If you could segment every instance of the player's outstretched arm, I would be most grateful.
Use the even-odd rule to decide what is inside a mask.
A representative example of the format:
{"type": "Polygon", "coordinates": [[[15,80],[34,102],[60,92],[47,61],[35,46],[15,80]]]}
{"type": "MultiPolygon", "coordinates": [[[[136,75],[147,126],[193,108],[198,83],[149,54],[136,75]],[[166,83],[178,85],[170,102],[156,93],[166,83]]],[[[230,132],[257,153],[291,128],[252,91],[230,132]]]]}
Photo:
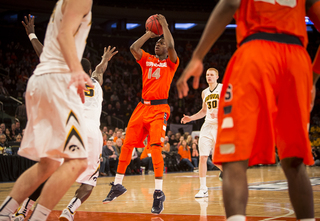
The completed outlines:
{"type": "MultiPolygon", "coordinates": [[[[184,124],[185,124],[191,121],[200,119],[206,116],[207,110],[207,105],[204,101],[202,104],[202,108],[195,114],[191,116],[183,115],[184,116],[181,120],[181,123],[184,124]]],[[[202,92],[202,101],[204,98],[204,92],[202,92]]]]}
{"type": "Polygon", "coordinates": [[[151,38],[157,37],[159,36],[150,31],[146,31],[146,33],[137,40],[130,46],[130,50],[132,54],[136,60],[140,60],[142,57],[142,53],[141,48],[148,39],[151,38]]]}
{"type": "Polygon", "coordinates": [[[38,39],[35,34],[34,26],[34,21],[35,17],[29,14],[27,18],[27,16],[24,16],[24,21],[22,21],[22,23],[25,28],[27,35],[28,35],[34,49],[39,58],[42,52],[43,46],[41,42],[38,39]]]}
{"type": "Polygon", "coordinates": [[[240,0],[220,0],[216,6],[211,14],[204,31],[198,44],[194,52],[191,60],[177,82],[177,87],[180,99],[181,98],[188,95],[188,86],[186,82],[192,76],[194,77],[193,88],[197,89],[199,84],[199,79],[202,74],[203,68],[202,61],[204,57],[215,42],[223,32],[226,26],[230,23],[232,19],[234,14],[240,5],[240,0]]]}
{"type": "Polygon", "coordinates": [[[104,50],[104,54],[102,55],[102,59],[101,61],[96,67],[93,73],[92,72],[92,77],[98,81],[101,86],[103,82],[103,74],[107,68],[108,64],[108,63],[114,55],[118,53],[119,52],[114,50],[117,48],[113,47],[111,50],[111,46],[108,46],[108,48],[105,47],[104,50]]]}
{"type": "Polygon", "coordinates": [[[177,61],[177,54],[175,50],[174,44],[174,40],[170,31],[168,27],[168,24],[165,17],[163,15],[159,14],[157,14],[157,19],[162,27],[163,31],[164,39],[167,46],[168,54],[170,60],[174,63],[178,62],[177,61]]]}
{"type": "MultiPolygon", "coordinates": [[[[319,32],[320,30],[320,1],[318,0],[307,0],[306,2],[306,6],[307,14],[312,22],[314,23],[314,25],[319,32]]],[[[316,84],[320,76],[320,47],[319,47],[313,63],[313,86],[312,90],[311,111],[313,107],[316,94],[316,84]]]]}

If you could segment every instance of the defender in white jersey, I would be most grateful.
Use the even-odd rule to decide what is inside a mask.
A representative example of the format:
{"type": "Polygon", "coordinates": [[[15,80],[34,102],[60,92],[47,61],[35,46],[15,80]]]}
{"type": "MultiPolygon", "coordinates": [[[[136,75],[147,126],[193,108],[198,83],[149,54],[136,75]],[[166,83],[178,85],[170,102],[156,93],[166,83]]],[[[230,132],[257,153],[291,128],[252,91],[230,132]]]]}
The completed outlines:
{"type": "MultiPolygon", "coordinates": [[[[76,181],[82,185],[75,191],[75,195],[67,207],[62,213],[58,220],[74,220],[74,212],[90,195],[93,189],[96,184],[99,173],[100,161],[100,157],[102,150],[103,143],[100,129],[100,120],[102,105],[103,94],[101,86],[103,82],[103,75],[108,65],[109,60],[119,51],[115,51],[115,47],[111,48],[109,45],[108,49],[104,48],[104,53],[101,62],[96,67],[94,72],[92,74],[91,64],[89,60],[82,58],[81,63],[84,71],[90,76],[93,83],[93,87],[86,85],[84,109],[84,118],[86,125],[86,131],[88,139],[88,165],[86,170],[80,175],[76,181]]],[[[24,201],[22,205],[14,215],[12,218],[15,221],[23,221],[26,217],[30,209],[39,196],[43,186],[42,184],[31,196],[24,201]]],[[[27,35],[34,34],[31,42],[38,56],[43,52],[43,46],[41,43],[36,37],[34,29],[34,16],[29,15],[29,18],[25,17],[25,21],[22,23],[26,30],[27,35]]]]}
{"type": "MultiPolygon", "coordinates": [[[[199,192],[194,197],[198,198],[208,197],[208,189],[206,183],[207,161],[211,151],[214,150],[216,140],[218,123],[217,118],[217,114],[222,84],[218,83],[217,80],[219,76],[218,70],[214,68],[209,68],[206,73],[206,79],[209,87],[202,91],[202,98],[203,102],[202,109],[195,114],[191,116],[185,116],[181,119],[181,123],[185,124],[191,121],[203,118],[205,115],[205,121],[201,128],[199,142],[199,153],[200,157],[199,168],[200,188],[199,192]]],[[[221,171],[218,178],[222,179],[222,173],[221,171]]],[[[217,167],[221,170],[220,166],[217,167]]]]}
{"type": "Polygon", "coordinates": [[[48,24],[43,51],[40,59],[40,63],[28,83],[26,94],[26,99],[28,122],[19,154],[39,162],[23,173],[16,182],[11,192],[0,207],[0,220],[10,220],[10,214],[14,213],[20,204],[47,179],[40,196],[39,202],[29,220],[46,220],[51,211],[74,182],[87,167],[87,137],[85,131],[85,127],[83,111],[84,94],[85,84],[93,86],[89,76],[84,72],[80,63],[91,24],[91,14],[92,0],[59,0],[56,5],[48,24]],[[60,160],[64,158],[64,163],[60,166],[60,160]]]}

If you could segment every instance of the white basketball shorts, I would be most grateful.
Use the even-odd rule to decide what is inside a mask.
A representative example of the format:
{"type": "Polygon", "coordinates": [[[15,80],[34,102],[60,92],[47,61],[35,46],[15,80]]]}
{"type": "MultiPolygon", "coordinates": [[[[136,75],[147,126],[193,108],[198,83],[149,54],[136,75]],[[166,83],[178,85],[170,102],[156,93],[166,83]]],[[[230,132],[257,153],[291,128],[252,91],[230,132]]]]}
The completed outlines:
{"type": "Polygon", "coordinates": [[[19,155],[23,156],[32,160],[38,161],[42,158],[46,157],[54,159],[69,158],[87,158],[87,137],[85,129],[84,114],[84,107],[78,94],[76,89],[73,85],[68,89],[67,87],[71,78],[71,74],[65,73],[51,73],[40,75],[33,75],[29,80],[26,93],[26,102],[28,121],[19,152],[19,155]]]}
{"type": "Polygon", "coordinates": [[[98,125],[94,124],[91,123],[91,121],[86,119],[86,123],[87,125],[86,130],[88,138],[88,166],[86,170],[80,175],[76,181],[79,183],[87,184],[92,186],[96,186],[98,175],[99,177],[100,161],[100,156],[102,152],[103,141],[101,132],[98,125]]]}
{"type": "Polygon", "coordinates": [[[217,128],[217,124],[214,124],[205,122],[202,126],[200,131],[199,146],[199,155],[202,156],[208,156],[210,155],[210,151],[213,150],[214,152],[215,142],[216,144],[217,128]]]}

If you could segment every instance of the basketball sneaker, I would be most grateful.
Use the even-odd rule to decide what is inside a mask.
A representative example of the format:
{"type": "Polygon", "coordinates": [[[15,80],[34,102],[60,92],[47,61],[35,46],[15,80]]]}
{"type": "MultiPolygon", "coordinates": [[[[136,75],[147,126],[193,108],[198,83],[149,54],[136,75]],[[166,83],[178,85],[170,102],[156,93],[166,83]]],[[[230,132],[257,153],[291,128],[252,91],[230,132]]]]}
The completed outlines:
{"type": "Polygon", "coordinates": [[[11,221],[24,221],[26,217],[23,213],[17,213],[19,212],[15,213],[13,216],[12,214],[11,221]]]}
{"type": "Polygon", "coordinates": [[[74,221],[74,216],[75,212],[73,213],[71,212],[69,208],[65,208],[62,212],[59,218],[59,221],[74,221]]]}
{"type": "Polygon", "coordinates": [[[125,193],[127,190],[123,185],[119,184],[114,185],[114,182],[111,182],[110,185],[112,186],[110,191],[107,196],[102,202],[105,204],[110,202],[114,200],[118,197],[125,193]]]}
{"type": "Polygon", "coordinates": [[[219,176],[219,180],[222,181],[223,181],[223,173],[224,172],[220,171],[219,176]]]}
{"type": "Polygon", "coordinates": [[[208,188],[204,189],[200,189],[199,191],[195,196],[195,198],[201,198],[208,197],[208,188]]]}
{"type": "Polygon", "coordinates": [[[151,211],[151,212],[155,214],[159,214],[163,211],[164,207],[163,208],[163,203],[165,200],[165,196],[163,192],[164,191],[159,190],[155,190],[154,192],[153,199],[154,197],[153,205],[151,211]]]}

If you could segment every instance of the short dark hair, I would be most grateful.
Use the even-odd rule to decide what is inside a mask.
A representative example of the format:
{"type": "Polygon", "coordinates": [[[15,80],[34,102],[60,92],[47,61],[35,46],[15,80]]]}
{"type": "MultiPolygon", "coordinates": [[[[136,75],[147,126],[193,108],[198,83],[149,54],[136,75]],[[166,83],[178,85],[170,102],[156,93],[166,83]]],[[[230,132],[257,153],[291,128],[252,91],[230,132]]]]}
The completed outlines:
{"type": "Polygon", "coordinates": [[[81,63],[83,69],[90,77],[91,64],[89,60],[85,58],[82,58],[81,63]]]}

